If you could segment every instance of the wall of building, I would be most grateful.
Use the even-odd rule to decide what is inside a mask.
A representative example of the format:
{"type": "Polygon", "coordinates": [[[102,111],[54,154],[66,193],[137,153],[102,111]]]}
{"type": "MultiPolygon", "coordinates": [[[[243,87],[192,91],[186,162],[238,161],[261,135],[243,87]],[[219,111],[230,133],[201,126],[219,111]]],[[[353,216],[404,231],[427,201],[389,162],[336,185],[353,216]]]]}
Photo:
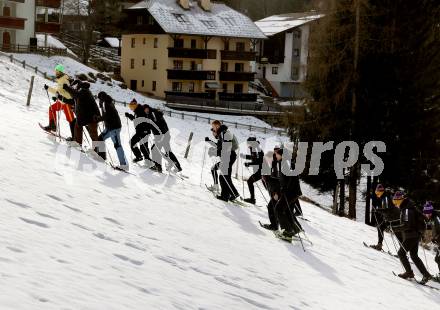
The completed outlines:
{"type": "Polygon", "coordinates": [[[11,16],[16,17],[22,18],[26,18],[25,25],[25,29],[23,30],[3,28],[0,28],[0,45],[2,42],[4,32],[9,32],[11,39],[11,44],[30,45],[30,38],[35,37],[35,0],[25,0],[25,3],[21,3],[10,1],[0,0],[0,15],[4,14],[3,13],[3,7],[6,6],[11,8],[11,16]]]}

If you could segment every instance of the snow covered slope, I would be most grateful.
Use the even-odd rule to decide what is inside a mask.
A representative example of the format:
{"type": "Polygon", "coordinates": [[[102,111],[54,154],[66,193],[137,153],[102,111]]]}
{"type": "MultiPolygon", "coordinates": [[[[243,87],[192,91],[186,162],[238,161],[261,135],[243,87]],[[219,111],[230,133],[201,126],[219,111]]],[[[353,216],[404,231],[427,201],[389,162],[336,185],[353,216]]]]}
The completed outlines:
{"type": "MultiPolygon", "coordinates": [[[[391,272],[402,270],[397,259],[364,247],[362,241],[373,241],[376,237],[375,230],[350,220],[336,217],[305,202],[303,208],[309,221],[302,223],[314,246],[307,245],[305,254],[298,243],[291,245],[275,239],[271,233],[258,227],[258,220],[267,221],[265,208],[241,208],[215,200],[200,184],[204,131],[208,132],[208,124],[168,119],[173,130],[173,145],[189,177],[187,181],[143,171],[135,166],[133,170],[138,176],[116,172],[59,143],[38,128],[37,122],[46,122],[47,98],[42,89],[44,81],[37,77],[32,105],[26,109],[25,102],[29,73],[0,59],[0,288],[0,309],[253,309],[436,309],[440,301],[439,292],[396,278],[391,272]],[[188,161],[182,158],[189,129],[195,132],[195,146],[188,161]]],[[[204,182],[210,181],[208,164],[203,170],[204,182]]],[[[128,155],[127,130],[123,128],[124,147],[128,155]]],[[[247,132],[237,131],[238,139],[243,142],[247,132]]],[[[277,141],[267,138],[267,147],[277,141]]]]}

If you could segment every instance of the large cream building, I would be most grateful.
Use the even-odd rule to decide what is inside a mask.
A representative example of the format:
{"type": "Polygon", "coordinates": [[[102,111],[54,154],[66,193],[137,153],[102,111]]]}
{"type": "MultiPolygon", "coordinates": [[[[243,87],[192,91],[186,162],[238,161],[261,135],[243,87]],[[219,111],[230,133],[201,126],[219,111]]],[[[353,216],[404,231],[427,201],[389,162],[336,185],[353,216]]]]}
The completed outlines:
{"type": "Polygon", "coordinates": [[[125,32],[122,38],[121,75],[130,88],[160,97],[178,96],[196,98],[207,98],[234,101],[255,101],[257,95],[248,93],[249,81],[253,81],[255,73],[251,71],[251,62],[256,60],[255,46],[258,40],[265,39],[265,36],[249,18],[223,4],[212,3],[208,0],[193,1],[189,0],[150,0],[138,3],[126,10],[128,16],[125,32]]]}

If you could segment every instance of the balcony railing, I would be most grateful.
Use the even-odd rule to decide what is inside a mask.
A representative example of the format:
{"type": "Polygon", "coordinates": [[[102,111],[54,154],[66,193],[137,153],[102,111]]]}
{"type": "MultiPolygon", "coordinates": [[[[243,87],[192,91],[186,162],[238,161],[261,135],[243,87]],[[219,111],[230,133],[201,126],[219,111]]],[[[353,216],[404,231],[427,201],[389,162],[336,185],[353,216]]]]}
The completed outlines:
{"type": "Polygon", "coordinates": [[[60,25],[59,23],[49,22],[48,23],[42,22],[36,22],[35,24],[35,28],[37,33],[59,33],[60,31],[60,25]]]}
{"type": "Polygon", "coordinates": [[[179,48],[172,47],[168,48],[168,57],[177,58],[185,58],[204,59],[216,59],[217,55],[216,50],[208,49],[197,49],[179,48]]]}
{"type": "Polygon", "coordinates": [[[176,97],[176,98],[183,97],[194,98],[211,99],[215,99],[215,93],[207,92],[183,92],[169,91],[165,91],[166,97],[168,99],[172,99],[176,97]]]}
{"type": "Polygon", "coordinates": [[[232,51],[222,50],[221,53],[221,59],[224,60],[236,60],[251,61],[255,61],[256,59],[256,52],[238,51],[232,51]]]}
{"type": "Polygon", "coordinates": [[[26,1],[24,0],[8,0],[14,2],[24,3],[26,1]]]}
{"type": "Polygon", "coordinates": [[[220,81],[253,81],[256,73],[252,72],[228,72],[220,71],[220,81]]]}
{"type": "Polygon", "coordinates": [[[61,0],[36,0],[36,6],[42,7],[53,8],[60,8],[61,6],[61,0]]]}
{"type": "Polygon", "coordinates": [[[178,70],[168,69],[167,72],[168,79],[181,80],[215,80],[216,78],[216,72],[214,71],[206,71],[184,70],[178,70]]]}
{"type": "Polygon", "coordinates": [[[23,30],[24,30],[25,26],[25,22],[26,20],[25,18],[21,18],[5,16],[0,16],[0,28],[16,29],[23,30]]]}
{"type": "Polygon", "coordinates": [[[242,102],[252,102],[257,100],[257,94],[255,93],[226,93],[223,92],[219,93],[219,100],[227,101],[242,102]]]}

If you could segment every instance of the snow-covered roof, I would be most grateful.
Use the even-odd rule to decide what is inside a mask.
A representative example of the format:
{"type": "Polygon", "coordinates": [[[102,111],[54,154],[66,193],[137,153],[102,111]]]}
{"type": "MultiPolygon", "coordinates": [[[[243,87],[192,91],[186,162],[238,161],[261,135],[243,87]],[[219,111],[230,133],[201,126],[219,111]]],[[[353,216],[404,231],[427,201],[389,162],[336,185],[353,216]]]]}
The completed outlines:
{"type": "Polygon", "coordinates": [[[119,39],[116,37],[105,37],[103,40],[107,42],[111,47],[115,48],[119,48],[119,39]]]}
{"type": "Polygon", "coordinates": [[[211,11],[206,11],[201,8],[195,0],[190,0],[190,10],[185,10],[179,5],[176,0],[145,0],[130,7],[129,10],[147,9],[152,16],[159,24],[166,33],[181,34],[190,34],[214,36],[265,39],[266,37],[253,21],[246,16],[236,11],[222,3],[212,3],[211,11]]]}
{"type": "Polygon", "coordinates": [[[278,15],[274,15],[260,20],[255,22],[255,23],[266,36],[271,36],[297,27],[307,23],[318,19],[324,16],[323,14],[319,14],[315,12],[307,12],[303,13],[294,13],[278,15]]]}

